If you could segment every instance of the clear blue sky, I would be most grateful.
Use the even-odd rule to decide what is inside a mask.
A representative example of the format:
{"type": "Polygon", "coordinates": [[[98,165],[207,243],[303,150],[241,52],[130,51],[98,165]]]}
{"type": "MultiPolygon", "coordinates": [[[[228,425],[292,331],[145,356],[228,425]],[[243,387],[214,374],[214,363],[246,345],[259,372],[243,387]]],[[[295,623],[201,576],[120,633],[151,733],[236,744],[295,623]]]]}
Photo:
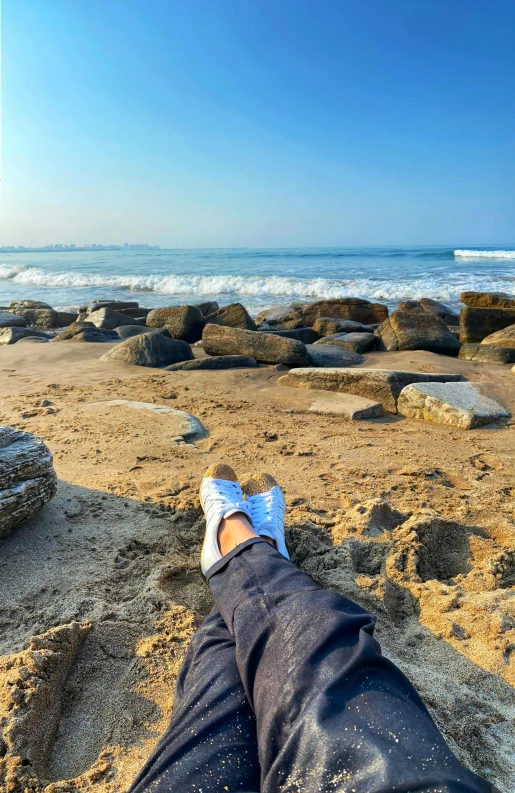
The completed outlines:
{"type": "Polygon", "coordinates": [[[145,242],[171,246],[237,246],[451,244],[495,245],[515,242],[515,0],[2,0],[3,163],[0,244],[145,242]]]}

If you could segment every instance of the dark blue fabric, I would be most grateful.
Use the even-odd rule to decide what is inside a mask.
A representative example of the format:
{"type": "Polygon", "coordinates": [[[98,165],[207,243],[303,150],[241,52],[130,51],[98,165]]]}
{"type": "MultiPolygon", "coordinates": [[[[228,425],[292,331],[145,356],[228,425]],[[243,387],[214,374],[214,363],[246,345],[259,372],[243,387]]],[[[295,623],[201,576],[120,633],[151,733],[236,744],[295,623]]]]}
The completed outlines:
{"type": "Polygon", "coordinates": [[[449,749],[413,686],[394,664],[383,657],[373,635],[374,617],[345,597],[321,588],[262,539],[252,539],[233,550],[208,572],[208,581],[216,606],[197,633],[187,653],[179,677],[173,716],[167,731],[131,789],[131,793],[220,793],[237,791],[273,793],[495,793],[496,788],[463,767],[449,749]]]}

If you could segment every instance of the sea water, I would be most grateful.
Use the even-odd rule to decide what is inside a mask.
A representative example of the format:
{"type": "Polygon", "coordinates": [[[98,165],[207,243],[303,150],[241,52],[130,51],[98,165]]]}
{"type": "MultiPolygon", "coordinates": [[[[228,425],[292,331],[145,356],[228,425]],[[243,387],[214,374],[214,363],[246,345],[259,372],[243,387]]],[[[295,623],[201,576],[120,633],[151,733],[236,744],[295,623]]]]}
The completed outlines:
{"type": "Polygon", "coordinates": [[[261,308],[294,300],[304,301],[353,296],[386,303],[392,308],[401,300],[431,297],[458,308],[460,293],[465,290],[502,291],[511,293],[515,291],[515,246],[501,249],[431,248],[374,248],[180,249],[56,252],[12,252],[0,254],[0,307],[15,299],[39,299],[61,309],[77,307],[94,299],[137,300],[142,306],[151,307],[192,303],[213,299],[222,304],[240,301],[254,314],[261,308]]]}

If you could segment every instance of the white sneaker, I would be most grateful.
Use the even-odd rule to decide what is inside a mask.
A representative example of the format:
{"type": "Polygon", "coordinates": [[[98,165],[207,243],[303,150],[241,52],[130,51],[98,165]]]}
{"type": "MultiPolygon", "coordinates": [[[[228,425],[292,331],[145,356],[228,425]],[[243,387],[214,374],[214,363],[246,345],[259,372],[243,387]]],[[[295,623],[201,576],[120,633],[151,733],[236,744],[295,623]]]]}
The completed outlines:
{"type": "Polygon", "coordinates": [[[285,544],[284,527],[284,519],[286,506],[283,492],[272,475],[266,473],[250,476],[244,483],[243,488],[247,504],[249,505],[254,529],[260,536],[265,536],[274,540],[278,551],[289,560],[289,554],[285,544]]]}
{"type": "Polygon", "coordinates": [[[206,531],[201,554],[201,569],[204,574],[218,561],[222,558],[218,542],[218,533],[220,522],[224,519],[238,512],[242,513],[252,522],[251,514],[249,506],[243,499],[242,490],[235,473],[230,466],[218,464],[206,469],[200,488],[200,501],[206,517],[206,531]]]}

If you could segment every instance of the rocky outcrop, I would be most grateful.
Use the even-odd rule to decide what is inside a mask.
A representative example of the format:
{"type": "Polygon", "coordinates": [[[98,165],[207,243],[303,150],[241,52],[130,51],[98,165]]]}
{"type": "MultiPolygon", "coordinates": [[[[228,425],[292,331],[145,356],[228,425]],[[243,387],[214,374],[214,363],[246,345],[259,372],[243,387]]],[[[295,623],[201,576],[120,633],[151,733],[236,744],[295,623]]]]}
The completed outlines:
{"type": "Polygon", "coordinates": [[[430,298],[421,298],[418,300],[410,300],[399,303],[397,310],[410,313],[432,313],[437,315],[447,325],[457,325],[459,320],[459,315],[447,306],[437,301],[430,298]]]}
{"type": "Polygon", "coordinates": [[[469,360],[478,362],[498,364],[511,364],[515,363],[515,348],[501,347],[482,343],[478,344],[467,343],[462,345],[458,357],[465,360],[469,360]]]}
{"type": "Polygon", "coordinates": [[[341,333],[360,332],[373,332],[372,326],[351,320],[334,319],[327,317],[319,317],[313,324],[313,329],[318,333],[320,337],[326,337],[341,333]]]}
{"type": "Polygon", "coordinates": [[[472,429],[509,416],[509,412],[500,404],[482,393],[480,384],[465,382],[455,383],[424,383],[412,384],[403,389],[398,400],[398,412],[407,417],[425,420],[429,422],[466,429],[472,429]]]}
{"type": "Polygon", "coordinates": [[[14,344],[27,337],[36,337],[48,340],[50,336],[42,331],[33,328],[19,327],[7,327],[9,328],[0,329],[0,345],[7,345],[14,344]]]}
{"type": "Polygon", "coordinates": [[[465,380],[461,375],[440,373],[434,374],[406,371],[363,368],[339,368],[329,369],[300,368],[291,370],[287,375],[281,377],[277,382],[281,385],[348,393],[364,397],[381,403],[386,411],[397,413],[397,400],[402,390],[411,383],[432,382],[455,382],[465,380]]]}
{"type": "Polygon", "coordinates": [[[376,338],[373,333],[354,332],[348,333],[339,333],[325,337],[314,343],[320,345],[325,344],[339,346],[347,350],[360,354],[372,350],[376,344],[376,338]]]}
{"type": "Polygon", "coordinates": [[[21,523],[41,509],[56,494],[57,480],[52,463],[52,455],[42,440],[35,435],[5,426],[0,426],[0,537],[4,536],[21,523]]]}
{"type": "Polygon", "coordinates": [[[54,342],[62,342],[66,341],[83,342],[102,343],[119,340],[118,334],[113,330],[97,328],[92,322],[76,322],[69,326],[54,338],[54,342]]]}
{"type": "Polygon", "coordinates": [[[499,347],[511,348],[515,350],[515,323],[485,337],[480,344],[485,345],[491,345],[499,347]]]}
{"type": "Polygon", "coordinates": [[[364,358],[360,355],[347,349],[336,345],[318,343],[314,345],[305,345],[308,352],[310,366],[318,367],[346,367],[359,365],[364,362],[364,358]]]}
{"type": "Polygon", "coordinates": [[[305,344],[312,344],[319,339],[319,334],[314,329],[310,328],[302,327],[290,329],[278,329],[275,327],[271,329],[263,332],[272,333],[280,336],[297,340],[305,344]]]}
{"type": "Polygon", "coordinates": [[[291,329],[305,327],[305,323],[300,312],[290,305],[282,305],[273,307],[260,312],[256,318],[256,323],[260,330],[272,328],[283,329],[291,329]]]}
{"type": "Polygon", "coordinates": [[[131,325],[138,324],[137,320],[113,309],[104,307],[93,311],[88,316],[88,321],[92,323],[99,329],[108,329],[112,330],[117,327],[123,325],[131,325]]]}
{"type": "Polygon", "coordinates": [[[444,323],[436,314],[417,312],[407,312],[395,311],[374,331],[378,341],[378,349],[387,351],[416,350],[424,350],[436,353],[456,356],[460,348],[460,341],[455,338],[444,323]]]}
{"type": "Polygon", "coordinates": [[[185,370],[216,370],[238,368],[250,368],[258,366],[255,358],[243,355],[223,355],[221,356],[201,358],[169,365],[166,369],[170,371],[185,370]]]}
{"type": "Polygon", "coordinates": [[[388,309],[386,305],[371,302],[363,299],[350,297],[351,298],[342,298],[323,300],[307,305],[302,308],[302,315],[307,326],[312,326],[319,317],[352,320],[365,324],[372,324],[381,323],[388,317],[388,309]]]}
{"type": "Polygon", "coordinates": [[[515,323],[515,308],[463,307],[460,312],[460,340],[464,343],[473,343],[480,342],[486,337],[515,323]]]}
{"type": "Polygon", "coordinates": [[[488,292],[466,291],[460,295],[460,301],[469,307],[482,308],[502,308],[515,309],[515,296],[500,292],[488,292]]]}
{"type": "Polygon", "coordinates": [[[26,326],[27,322],[25,318],[23,317],[7,311],[0,310],[0,328],[11,327],[22,327],[26,326]]]}
{"type": "Polygon", "coordinates": [[[244,355],[252,357],[262,363],[282,363],[288,366],[300,366],[308,363],[308,355],[306,346],[299,341],[279,336],[275,334],[252,331],[229,327],[207,324],[203,334],[203,348],[208,355],[244,355]]]}
{"type": "Polygon", "coordinates": [[[241,303],[234,303],[223,307],[212,313],[206,315],[206,323],[248,330],[256,330],[256,324],[245,308],[241,303]]]}
{"type": "Polygon", "coordinates": [[[201,339],[205,321],[200,308],[192,305],[185,305],[177,307],[171,307],[161,308],[153,310],[148,314],[146,322],[147,326],[152,327],[165,328],[172,338],[188,342],[193,343],[201,339]]]}
{"type": "Polygon", "coordinates": [[[183,341],[168,338],[158,333],[144,333],[125,340],[120,343],[101,356],[100,360],[124,362],[135,365],[160,368],[175,363],[193,359],[193,354],[189,345],[183,341]]]}

